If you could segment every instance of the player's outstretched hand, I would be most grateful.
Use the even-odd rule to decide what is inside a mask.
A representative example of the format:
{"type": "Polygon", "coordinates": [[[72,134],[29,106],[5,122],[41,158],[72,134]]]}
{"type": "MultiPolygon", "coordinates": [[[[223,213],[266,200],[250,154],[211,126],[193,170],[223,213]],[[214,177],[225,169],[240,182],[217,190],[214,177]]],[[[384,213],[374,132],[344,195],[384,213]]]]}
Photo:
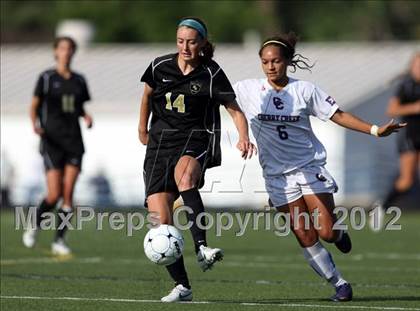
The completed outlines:
{"type": "Polygon", "coordinates": [[[244,159],[249,159],[251,158],[253,154],[257,155],[257,150],[254,144],[252,143],[248,140],[240,140],[237,145],[237,147],[241,152],[241,157],[244,159]]]}
{"type": "Polygon", "coordinates": [[[392,119],[386,124],[382,126],[378,129],[378,135],[379,137],[383,137],[388,136],[394,132],[398,132],[399,129],[404,127],[408,124],[406,123],[394,123],[394,119],[392,119]]]}
{"type": "Polygon", "coordinates": [[[85,113],[85,115],[83,117],[86,125],[88,129],[91,129],[93,126],[93,119],[89,114],[85,113]]]}

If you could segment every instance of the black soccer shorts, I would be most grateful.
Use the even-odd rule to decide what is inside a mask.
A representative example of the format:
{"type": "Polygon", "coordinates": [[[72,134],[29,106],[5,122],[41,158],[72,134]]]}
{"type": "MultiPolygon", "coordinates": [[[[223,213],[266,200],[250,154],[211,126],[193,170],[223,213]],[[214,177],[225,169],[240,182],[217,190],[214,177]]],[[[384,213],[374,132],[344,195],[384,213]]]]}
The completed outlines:
{"type": "Polygon", "coordinates": [[[82,164],[83,153],[65,149],[61,146],[46,137],[42,137],[40,145],[40,152],[43,158],[45,169],[47,171],[51,169],[64,169],[65,165],[72,165],[77,167],[81,170],[82,164]]]}
{"type": "Polygon", "coordinates": [[[413,131],[408,131],[408,129],[407,128],[403,128],[399,130],[399,131],[397,139],[398,148],[398,152],[401,154],[407,152],[420,152],[420,133],[413,133],[413,131]]]}
{"type": "Polygon", "coordinates": [[[176,183],[174,174],[176,165],[181,157],[187,155],[193,157],[199,161],[202,170],[200,179],[199,188],[201,188],[204,184],[204,180],[209,151],[209,145],[207,142],[195,141],[190,141],[186,144],[181,144],[176,147],[166,148],[163,146],[158,147],[152,141],[148,146],[144,163],[144,177],[146,197],[152,194],[162,192],[169,192],[173,193],[177,196],[179,196],[179,191],[176,183]]]}

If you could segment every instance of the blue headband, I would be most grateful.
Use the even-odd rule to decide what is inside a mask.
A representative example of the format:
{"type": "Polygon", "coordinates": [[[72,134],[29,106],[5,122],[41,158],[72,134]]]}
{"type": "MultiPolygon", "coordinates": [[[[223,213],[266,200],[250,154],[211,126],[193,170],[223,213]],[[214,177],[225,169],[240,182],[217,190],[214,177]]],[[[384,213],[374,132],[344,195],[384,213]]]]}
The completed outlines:
{"type": "Polygon", "coordinates": [[[203,38],[207,38],[207,32],[203,25],[199,22],[193,19],[186,19],[184,20],[183,20],[179,23],[178,28],[182,26],[186,26],[195,29],[203,38]]]}

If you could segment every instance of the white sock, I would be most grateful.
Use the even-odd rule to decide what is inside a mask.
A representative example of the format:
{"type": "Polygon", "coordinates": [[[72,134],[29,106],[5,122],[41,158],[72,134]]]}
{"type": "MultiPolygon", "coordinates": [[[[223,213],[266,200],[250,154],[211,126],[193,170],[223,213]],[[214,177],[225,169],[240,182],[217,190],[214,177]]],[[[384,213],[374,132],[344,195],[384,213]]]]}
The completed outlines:
{"type": "Polygon", "coordinates": [[[64,203],[61,207],[61,209],[64,213],[65,212],[69,213],[73,211],[72,207],[69,205],[65,205],[64,203]]]}
{"type": "Polygon", "coordinates": [[[337,287],[347,282],[343,279],[340,273],[336,268],[331,255],[323,246],[319,241],[310,247],[303,248],[304,257],[315,271],[318,274],[325,279],[332,285],[335,287],[337,287]]]}

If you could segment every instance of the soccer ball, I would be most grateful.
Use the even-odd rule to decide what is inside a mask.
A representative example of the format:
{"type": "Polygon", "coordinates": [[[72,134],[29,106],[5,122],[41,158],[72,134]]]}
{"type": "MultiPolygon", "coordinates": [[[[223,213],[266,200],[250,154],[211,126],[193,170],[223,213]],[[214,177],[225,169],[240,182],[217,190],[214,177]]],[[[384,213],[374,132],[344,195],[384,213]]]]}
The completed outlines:
{"type": "Polygon", "coordinates": [[[175,263],[181,256],[183,252],[184,242],[182,235],[176,227],[169,225],[162,224],[157,227],[150,229],[146,235],[144,241],[144,251],[147,257],[153,262],[159,265],[169,265],[175,263]]]}

